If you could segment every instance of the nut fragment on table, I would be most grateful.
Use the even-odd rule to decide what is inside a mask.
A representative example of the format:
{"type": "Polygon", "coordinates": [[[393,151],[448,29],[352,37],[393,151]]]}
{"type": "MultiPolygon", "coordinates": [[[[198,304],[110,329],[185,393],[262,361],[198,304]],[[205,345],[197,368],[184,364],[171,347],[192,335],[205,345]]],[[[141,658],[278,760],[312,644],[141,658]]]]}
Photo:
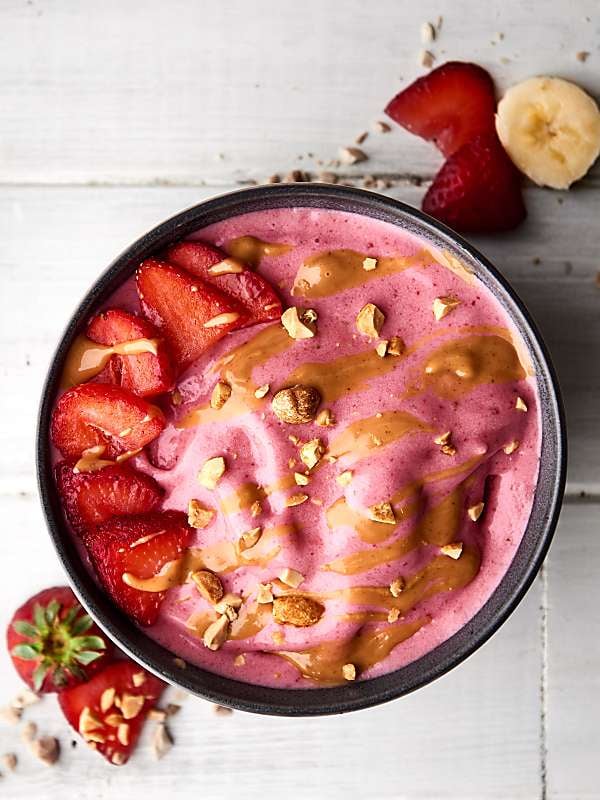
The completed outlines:
{"type": "Polygon", "coordinates": [[[159,760],[167,754],[173,746],[174,742],[170,732],[164,722],[159,722],[154,731],[152,738],[152,748],[156,759],[159,760]]]}
{"type": "Polygon", "coordinates": [[[372,303],[367,303],[360,310],[356,318],[356,327],[359,332],[371,338],[378,338],[381,329],[385,320],[385,316],[377,306],[372,303]]]}
{"type": "Polygon", "coordinates": [[[33,755],[46,765],[51,766],[57,762],[60,754],[60,744],[56,738],[49,736],[44,736],[33,741],[30,748],[33,755]]]}
{"type": "Polygon", "coordinates": [[[271,408],[280,421],[290,424],[304,424],[313,421],[322,398],[319,392],[315,387],[300,384],[282,389],[275,394],[271,402],[271,408]]]}

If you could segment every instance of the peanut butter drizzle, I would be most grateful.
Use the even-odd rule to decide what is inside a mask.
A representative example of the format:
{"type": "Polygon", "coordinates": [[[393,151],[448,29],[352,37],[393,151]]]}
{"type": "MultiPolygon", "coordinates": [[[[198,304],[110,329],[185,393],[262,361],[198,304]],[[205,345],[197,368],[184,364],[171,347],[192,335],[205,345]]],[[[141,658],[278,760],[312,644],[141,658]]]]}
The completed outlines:
{"type": "Polygon", "coordinates": [[[229,639],[234,640],[243,640],[255,636],[273,621],[271,610],[271,604],[263,604],[253,603],[247,608],[243,605],[239,618],[232,625],[229,639]]]}
{"type": "Polygon", "coordinates": [[[504,337],[495,335],[483,336],[473,335],[447,342],[438,348],[425,359],[422,372],[409,395],[428,390],[440,397],[454,399],[468,393],[480,384],[495,384],[521,380],[526,377],[526,372],[521,364],[514,345],[504,337]]]}
{"type": "Polygon", "coordinates": [[[282,243],[274,243],[265,241],[253,236],[242,236],[231,240],[226,243],[225,248],[228,253],[235,258],[253,267],[257,267],[264,257],[275,257],[286,253],[293,249],[293,245],[282,243]]]}
{"type": "Polygon", "coordinates": [[[293,284],[292,295],[310,298],[320,298],[336,294],[345,290],[361,286],[369,281],[403,271],[412,267],[423,267],[433,262],[430,253],[424,250],[412,256],[378,257],[376,269],[369,271],[364,270],[363,263],[366,258],[372,258],[373,255],[346,249],[339,249],[316,254],[307,258],[299,268],[293,284]]]}
{"type": "Polygon", "coordinates": [[[217,619],[217,615],[212,612],[193,612],[185,622],[185,625],[193,636],[202,639],[205,631],[208,626],[217,619]]]}
{"type": "Polygon", "coordinates": [[[410,433],[434,430],[426,423],[405,411],[386,411],[380,415],[358,420],[347,426],[340,435],[334,438],[329,448],[329,454],[337,457],[350,455],[353,462],[371,454],[372,451],[396,441],[410,433]]]}
{"type": "Polygon", "coordinates": [[[142,448],[126,451],[117,456],[115,460],[105,459],[101,457],[106,449],[106,445],[98,445],[84,450],[81,457],[74,466],[73,471],[79,473],[94,472],[109,466],[122,463],[128,460],[141,452],[142,448]]]}
{"type": "Polygon", "coordinates": [[[252,482],[245,482],[236,488],[233,492],[223,499],[220,505],[222,513],[227,515],[234,514],[251,507],[253,503],[257,501],[261,502],[266,498],[267,492],[263,488],[252,482]]]}
{"type": "Polygon", "coordinates": [[[158,339],[147,339],[143,338],[124,342],[111,346],[101,345],[81,335],[76,337],[66,357],[61,382],[63,388],[68,388],[86,382],[100,373],[113,355],[139,355],[143,353],[150,353],[157,356],[158,339]]]}
{"type": "Polygon", "coordinates": [[[255,398],[254,393],[257,386],[252,383],[252,373],[254,368],[263,365],[273,357],[282,353],[295,343],[280,324],[273,324],[263,329],[250,339],[217,361],[212,369],[215,374],[215,379],[221,380],[231,385],[232,395],[221,409],[213,409],[208,405],[192,410],[177,423],[177,428],[187,428],[202,424],[226,421],[235,417],[263,407],[267,400],[255,398]]]}
{"type": "MultiPolygon", "coordinates": [[[[340,527],[352,527],[362,541],[372,544],[380,543],[390,538],[396,530],[395,526],[379,523],[371,520],[348,505],[344,497],[340,497],[326,511],[326,520],[329,528],[333,530],[340,527]]],[[[419,509],[419,502],[416,498],[414,501],[395,509],[396,517],[399,524],[414,514],[419,509]]],[[[381,551],[370,551],[361,551],[360,555],[367,553],[378,553],[381,551]]],[[[333,568],[332,564],[328,566],[329,570],[333,568]]]]}
{"type": "Polygon", "coordinates": [[[127,572],[122,575],[123,582],[135,589],[147,592],[162,592],[181,584],[182,583],[183,563],[183,559],[177,559],[172,561],[166,562],[157,574],[147,577],[140,577],[127,572]]]}
{"type": "Polygon", "coordinates": [[[364,672],[388,656],[397,645],[409,638],[430,621],[427,617],[407,623],[399,623],[382,627],[365,627],[347,643],[327,642],[305,650],[296,652],[280,651],[275,653],[297,667],[303,677],[321,684],[330,685],[344,683],[342,668],[346,663],[353,663],[360,672],[364,672]]]}

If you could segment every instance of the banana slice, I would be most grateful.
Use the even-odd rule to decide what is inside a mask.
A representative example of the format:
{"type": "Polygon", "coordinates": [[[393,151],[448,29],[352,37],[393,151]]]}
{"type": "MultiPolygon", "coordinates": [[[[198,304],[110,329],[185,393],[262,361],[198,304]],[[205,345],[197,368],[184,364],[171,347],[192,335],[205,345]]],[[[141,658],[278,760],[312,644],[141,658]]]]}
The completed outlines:
{"type": "Polygon", "coordinates": [[[517,167],[537,184],[558,189],[566,189],[586,173],[600,153],[600,112],[594,100],[575,84],[562,79],[550,77],[534,77],[517,84],[508,90],[498,105],[496,117],[496,129],[502,144],[517,167]]]}

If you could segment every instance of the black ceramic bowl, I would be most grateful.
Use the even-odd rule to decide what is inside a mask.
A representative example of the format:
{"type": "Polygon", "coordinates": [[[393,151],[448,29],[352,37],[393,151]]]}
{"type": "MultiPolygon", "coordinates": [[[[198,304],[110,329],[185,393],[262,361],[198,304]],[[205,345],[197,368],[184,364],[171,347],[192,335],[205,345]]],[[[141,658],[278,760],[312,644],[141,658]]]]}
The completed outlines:
{"type": "Polygon", "coordinates": [[[543,561],[555,529],[564,487],[566,467],[566,448],[564,416],[556,377],[544,344],[527,311],[506,281],[485,258],[455,233],[411,207],[367,191],[322,184],[286,184],[241,190],[203,202],[158,225],[123,252],[91,288],[73,315],[53,357],[41,399],[37,438],[37,470],[41,499],[54,546],[78,597],[98,624],[130,656],[163,679],[218,704],[259,713],[296,716],[339,713],[369,707],[404,695],[440,676],[465,659],[498,629],[524,596],[543,561]],[[152,640],[121,613],[96,584],[82,562],[65,525],[52,474],[49,443],[50,416],[66,353],[92,311],[149,255],[203,227],[232,216],[263,209],[292,206],[325,208],[354,212],[399,225],[451,253],[472,269],[501,303],[524,340],[535,369],[542,414],[542,442],[540,472],[529,523],[513,561],[497,589],[477,614],[455,635],[413,663],[381,677],[331,688],[297,690],[266,688],[221,677],[189,664],[183,666],[170,652],[152,640]]]}

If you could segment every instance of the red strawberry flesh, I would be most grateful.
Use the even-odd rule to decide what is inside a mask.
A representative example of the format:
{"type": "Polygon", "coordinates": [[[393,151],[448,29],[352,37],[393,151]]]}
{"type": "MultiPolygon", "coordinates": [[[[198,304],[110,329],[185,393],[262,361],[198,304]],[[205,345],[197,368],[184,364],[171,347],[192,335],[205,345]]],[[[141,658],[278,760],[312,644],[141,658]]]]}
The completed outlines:
{"type": "Polygon", "coordinates": [[[114,516],[134,515],[146,513],[156,510],[162,499],[163,491],[154,479],[124,464],[111,465],[92,472],[74,472],[75,461],[61,461],[55,468],[56,481],[63,503],[65,513],[74,530],[81,533],[88,526],[101,524],[114,516]]]}
{"type": "Polygon", "coordinates": [[[52,587],[37,594],[16,610],[8,626],[6,636],[8,650],[14,665],[21,678],[35,691],[45,693],[58,692],[87,680],[110,661],[113,651],[113,646],[80,605],[72,591],[67,587],[52,587]]]}
{"type": "Polygon", "coordinates": [[[212,275],[211,268],[228,258],[226,253],[210,245],[200,242],[190,242],[177,243],[166,252],[166,260],[175,266],[184,269],[210,283],[237,300],[249,310],[252,324],[278,320],[282,312],[281,302],[270,284],[260,275],[244,265],[243,272],[212,275]]]}
{"type": "Polygon", "coordinates": [[[161,410],[133,394],[119,387],[107,384],[89,383],[71,388],[61,396],[54,411],[51,424],[51,437],[53,443],[66,458],[79,458],[85,450],[99,445],[106,447],[102,457],[109,458],[141,448],[158,436],[164,426],[164,416],[161,410]]]}
{"type": "Polygon", "coordinates": [[[148,352],[131,355],[114,354],[109,363],[96,378],[96,382],[114,383],[141,397],[157,395],[172,390],[174,383],[174,373],[166,343],[160,340],[160,334],[152,324],[144,319],[121,309],[115,308],[102,312],[91,319],[86,330],[88,338],[100,344],[112,346],[128,341],[133,341],[142,339],[157,340],[157,355],[148,352]]]}
{"type": "Polygon", "coordinates": [[[151,590],[141,589],[130,584],[158,576],[162,569],[171,562],[177,562],[189,544],[192,529],[188,526],[186,516],[180,512],[168,511],[161,513],[115,518],[86,532],[84,540],[94,566],[105,589],[118,606],[140,624],[146,626],[152,625],[156,620],[167,588],[177,583],[178,577],[176,568],[173,575],[157,580],[151,590]]]}
{"type": "Polygon", "coordinates": [[[185,368],[229,332],[244,326],[249,322],[248,313],[239,302],[191,274],[156,259],[146,259],[139,268],[136,275],[138,292],[144,315],[156,326],[167,339],[175,359],[180,367],[185,368]]]}
{"type": "Polygon", "coordinates": [[[414,82],[394,97],[384,111],[400,125],[421,138],[434,142],[445,156],[450,156],[477,135],[494,132],[494,117],[496,105],[494,85],[488,72],[476,64],[465,62],[447,62],[414,82]]]}
{"type": "Polygon", "coordinates": [[[479,136],[464,146],[446,161],[423,199],[422,207],[424,211],[459,232],[496,232],[512,229],[525,219],[526,213],[521,190],[519,174],[504,150],[496,135],[479,136]]]}
{"type": "Polygon", "coordinates": [[[113,663],[85,684],[62,692],[58,698],[61,709],[69,724],[83,736],[84,740],[111,763],[117,765],[125,764],[135,748],[149,710],[155,707],[165,686],[160,680],[129,660],[121,660],[113,663]]]}

